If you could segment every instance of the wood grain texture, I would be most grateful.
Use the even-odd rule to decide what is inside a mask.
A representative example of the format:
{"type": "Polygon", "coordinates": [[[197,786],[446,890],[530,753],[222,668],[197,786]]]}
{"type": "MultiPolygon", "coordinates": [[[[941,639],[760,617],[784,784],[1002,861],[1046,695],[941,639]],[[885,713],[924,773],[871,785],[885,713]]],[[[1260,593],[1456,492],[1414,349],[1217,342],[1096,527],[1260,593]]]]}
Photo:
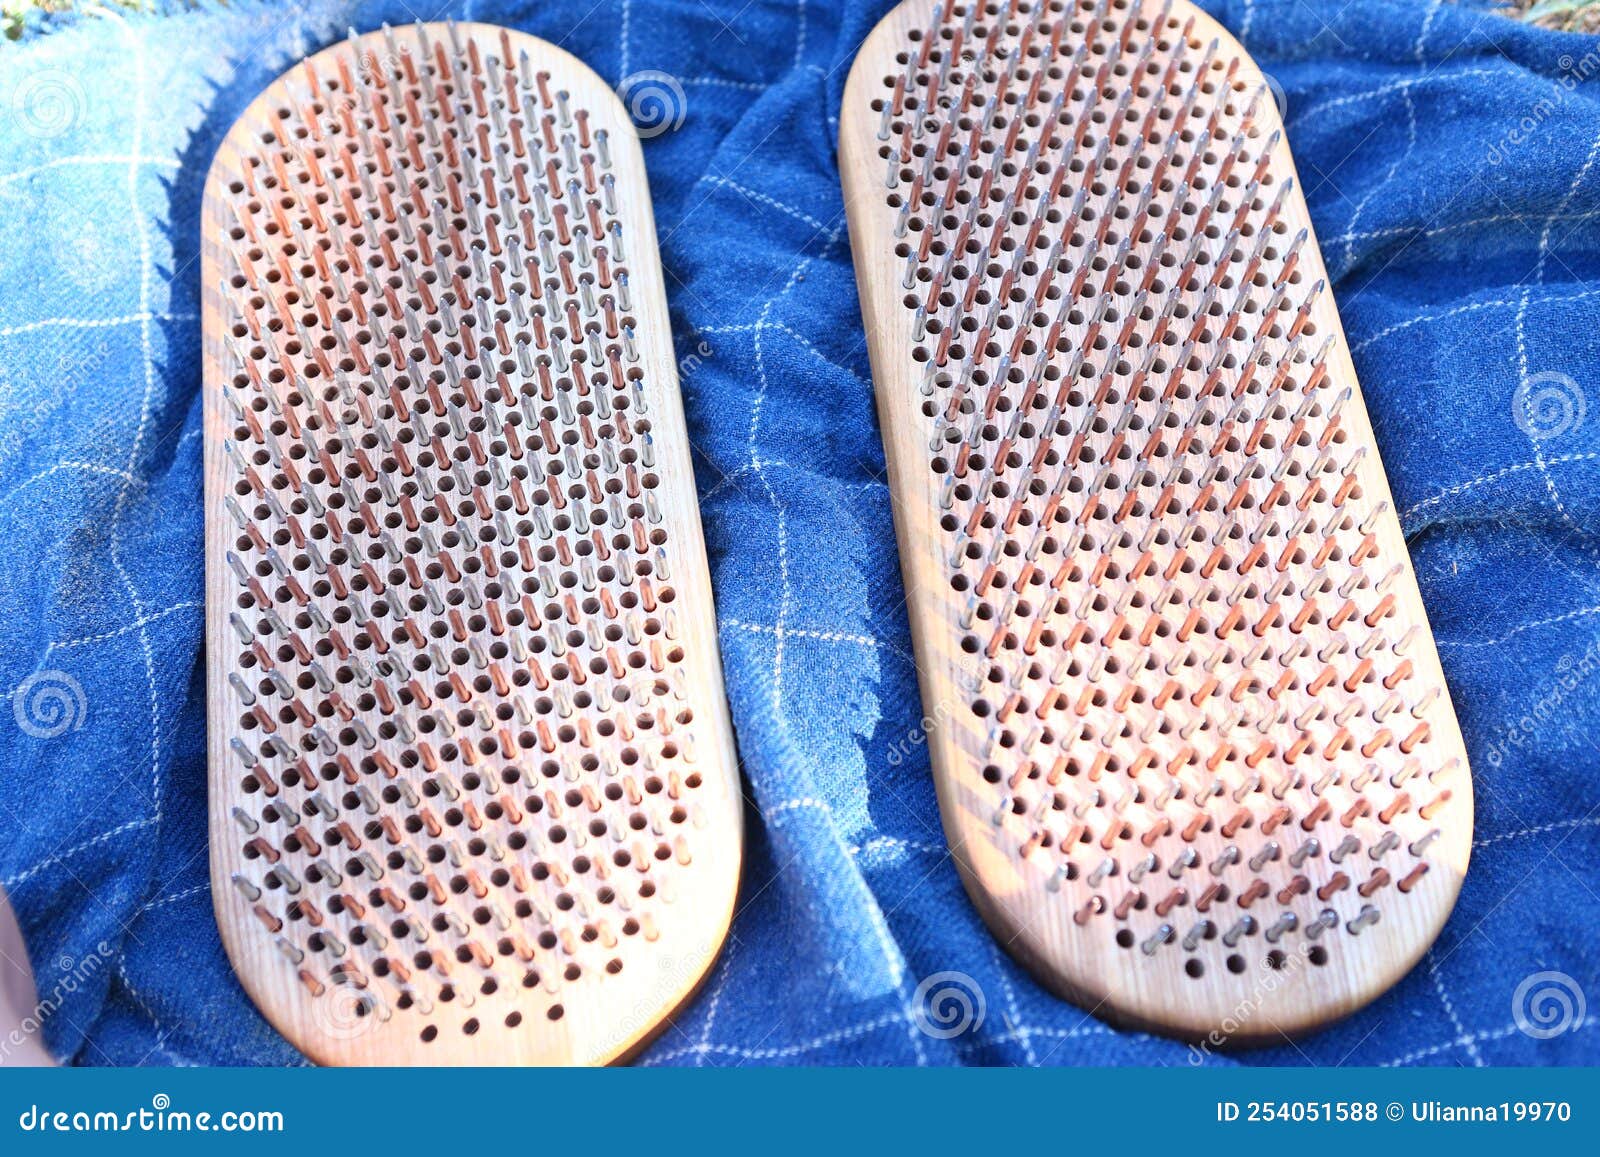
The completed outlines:
{"type": "Polygon", "coordinates": [[[740,870],[741,801],[703,542],[642,153],[624,108],[600,78],[568,54],[527,35],[466,23],[374,33],[316,55],[261,94],[229,133],[211,169],[203,207],[209,742],[212,879],[218,925],[239,979],[271,1023],[317,1062],[345,1064],[593,1064],[637,1051],[702,982],[728,930],[740,870]]]}
{"type": "Polygon", "coordinates": [[[1276,107],[1257,69],[1228,33],[1184,0],[962,4],[906,0],[865,40],[844,94],[839,158],[887,458],[943,826],[970,895],[999,941],[1052,989],[1113,1022],[1221,1045],[1275,1041],[1350,1013],[1396,983],[1429,947],[1451,910],[1470,856],[1473,796],[1465,751],[1276,107]]]}

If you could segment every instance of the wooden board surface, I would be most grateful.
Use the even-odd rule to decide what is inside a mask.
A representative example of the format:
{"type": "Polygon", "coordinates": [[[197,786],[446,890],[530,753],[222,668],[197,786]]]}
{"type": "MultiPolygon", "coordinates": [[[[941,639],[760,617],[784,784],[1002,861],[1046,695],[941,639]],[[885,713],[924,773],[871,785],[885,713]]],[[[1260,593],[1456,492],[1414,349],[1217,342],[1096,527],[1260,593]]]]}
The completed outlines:
{"type": "Polygon", "coordinates": [[[1471,852],[1472,788],[1461,738],[1276,107],[1259,71],[1224,29],[1184,1],[964,5],[906,0],[864,42],[845,93],[839,159],[895,506],[894,511],[944,827],[970,895],[1000,942],[1055,991],[1114,1022],[1219,1044],[1275,1041],[1342,1016],[1379,995],[1415,965],[1449,915],[1471,852]]]}
{"type": "Polygon", "coordinates": [[[740,869],[741,801],[704,550],[643,159],[626,111],[600,78],[567,53],[526,35],[465,23],[373,33],[318,54],[266,90],[233,128],[214,161],[203,206],[209,741],[212,878],[218,922],[239,979],[273,1025],[322,1063],[598,1064],[634,1053],[705,978],[727,931],[740,869]]]}

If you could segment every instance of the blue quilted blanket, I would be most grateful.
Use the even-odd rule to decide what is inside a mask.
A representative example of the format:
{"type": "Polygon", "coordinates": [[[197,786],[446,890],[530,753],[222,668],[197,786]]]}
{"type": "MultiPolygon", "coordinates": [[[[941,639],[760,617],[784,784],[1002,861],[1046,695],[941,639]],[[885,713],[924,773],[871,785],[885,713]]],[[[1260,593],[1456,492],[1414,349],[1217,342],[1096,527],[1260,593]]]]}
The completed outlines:
{"type": "MultiPolygon", "coordinates": [[[[158,4],[155,14],[55,18],[0,51],[0,694],[0,878],[29,938],[45,1039],[60,1057],[87,1064],[296,1063],[300,1058],[256,1013],[232,977],[212,923],[206,873],[197,256],[200,188],[214,149],[238,112],[286,66],[357,26],[451,16],[506,23],[566,46],[612,82],[651,70],[671,76],[683,100],[646,145],[720,612],[720,634],[752,821],[741,905],[727,949],[702,994],[643,1057],[644,1064],[1189,1063],[1184,1045],[1114,1031],[1046,993],[995,946],[962,891],[942,840],[924,746],[899,573],[834,156],[837,107],[854,48],[887,7],[885,0],[561,0],[430,3],[236,0],[225,7],[158,4]],[[925,978],[959,972],[975,1012],[963,1033],[927,1032],[925,978]]],[[[1600,1061],[1600,1034],[1583,998],[1600,998],[1600,753],[1600,39],[1530,30],[1479,7],[1433,0],[1210,0],[1282,89],[1287,126],[1472,754],[1478,802],[1475,859],[1456,913],[1434,948],[1403,983],[1353,1018],[1299,1042],[1206,1063],[1523,1064],[1600,1061]]]]}

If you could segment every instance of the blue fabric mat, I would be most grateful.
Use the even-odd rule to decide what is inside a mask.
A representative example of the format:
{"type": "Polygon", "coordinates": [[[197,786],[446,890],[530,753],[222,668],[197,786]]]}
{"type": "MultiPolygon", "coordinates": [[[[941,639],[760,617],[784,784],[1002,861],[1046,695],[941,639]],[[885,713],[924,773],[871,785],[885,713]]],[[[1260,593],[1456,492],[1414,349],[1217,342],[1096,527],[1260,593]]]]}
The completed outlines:
{"type": "MultiPolygon", "coordinates": [[[[1045,993],[992,944],[945,854],[924,749],[911,740],[920,714],[833,149],[840,92],[855,47],[888,5],[877,0],[558,0],[432,4],[242,1],[151,16],[61,19],[0,52],[0,690],[14,696],[0,716],[0,878],[29,936],[51,1049],[83,1064],[299,1063],[234,982],[213,927],[205,871],[197,229],[202,178],[234,116],[286,66],[354,27],[451,15],[505,23],[565,45],[609,80],[657,69],[682,83],[685,121],[646,145],[684,379],[751,819],[742,904],[727,951],[703,993],[642,1059],[647,1063],[1188,1063],[1184,1045],[1113,1031],[1045,993]],[[945,970],[965,973],[982,993],[983,1023],[946,1040],[915,1027],[918,982],[945,970]]],[[[1480,9],[1424,0],[1233,0],[1210,5],[1282,85],[1295,153],[1474,760],[1478,804],[1475,860],[1454,918],[1421,966],[1363,1013],[1298,1043],[1208,1063],[1571,1063],[1600,1061],[1600,1032],[1579,998],[1600,999],[1600,792],[1594,775],[1600,704],[1600,85],[1600,40],[1529,30],[1480,9]],[[1564,973],[1572,1023],[1546,1040],[1522,1032],[1512,1003],[1530,975],[1564,973]]]]}

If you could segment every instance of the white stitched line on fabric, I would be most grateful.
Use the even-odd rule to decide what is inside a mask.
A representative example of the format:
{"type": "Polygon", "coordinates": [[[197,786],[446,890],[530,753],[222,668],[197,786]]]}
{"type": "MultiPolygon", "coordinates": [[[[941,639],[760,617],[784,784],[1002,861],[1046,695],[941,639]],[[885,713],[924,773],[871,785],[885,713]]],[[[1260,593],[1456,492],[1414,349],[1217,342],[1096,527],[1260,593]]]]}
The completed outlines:
{"type": "MultiPolygon", "coordinates": [[[[1369,346],[1398,332],[1419,324],[1429,324],[1447,320],[1464,314],[1492,308],[1508,308],[1518,304],[1516,300],[1506,299],[1462,305],[1441,313],[1417,315],[1391,325],[1365,339],[1351,348],[1352,354],[1358,353],[1369,346]]],[[[1575,303],[1600,294],[1600,290],[1586,290],[1573,294],[1553,294],[1537,299],[1537,304],[1575,303]]]]}
{"type": "MultiPolygon", "coordinates": [[[[150,346],[149,274],[150,257],[148,233],[138,199],[139,158],[143,137],[145,61],[143,39],[135,34],[126,20],[114,12],[107,12],[105,17],[116,21],[134,45],[134,84],[136,100],[128,182],[132,213],[140,242],[141,269],[140,296],[141,338],[146,384],[141,416],[126,474],[132,475],[148,416],[150,396],[153,389],[154,374],[150,346]]],[[[8,889],[51,866],[122,833],[158,824],[162,816],[159,789],[159,705],[156,689],[153,654],[146,631],[139,628],[151,705],[152,780],[153,815],[129,821],[63,852],[56,853],[30,868],[0,883],[8,889]]],[[[120,538],[117,527],[132,482],[124,482],[113,511],[110,558],[123,580],[139,617],[146,612],[119,558],[120,538]]]]}
{"type": "MultiPolygon", "coordinates": [[[[139,202],[139,165],[130,165],[128,183],[131,213],[139,240],[140,276],[141,347],[145,382],[138,425],[130,451],[127,472],[135,471],[150,417],[155,384],[150,325],[150,291],[151,255],[148,225],[139,202]]],[[[149,690],[151,717],[151,794],[154,823],[162,819],[160,772],[160,710],[153,652],[147,630],[140,626],[139,635],[149,690]]],[[[131,154],[136,157],[141,153],[144,131],[146,66],[144,38],[125,20],[119,20],[134,49],[135,70],[133,79],[135,102],[131,154]]],[[[144,603],[121,560],[120,522],[131,487],[126,482],[120,491],[112,513],[109,557],[124,583],[138,618],[146,614],[144,603]]]]}
{"type": "Polygon", "coordinates": [[[1255,7],[1255,0],[1244,0],[1244,11],[1238,31],[1238,36],[1241,46],[1245,46],[1253,26],[1253,22],[1256,14],[1255,7]]]}
{"type": "MultiPolygon", "coordinates": [[[[758,464],[760,460],[757,445],[762,410],[770,386],[766,371],[762,346],[762,328],[776,303],[790,292],[815,260],[809,257],[798,263],[782,289],[765,303],[756,323],[753,344],[759,386],[757,395],[752,404],[748,444],[750,463],[777,513],[777,538],[779,570],[782,587],[776,627],[784,628],[792,600],[787,547],[787,513],[758,464]]],[[[774,651],[772,705],[775,720],[782,721],[782,695],[784,640],[780,633],[774,651]]],[[[844,227],[842,219],[828,235],[821,251],[825,254],[837,240],[844,227]]]]}
{"type": "Polygon", "coordinates": [[[1443,0],[1433,0],[1421,24],[1419,34],[1413,48],[1413,55],[1420,67],[1424,62],[1424,46],[1429,32],[1443,4],[1443,0]]]}
{"type": "MultiPolygon", "coordinates": [[[[786,510],[760,468],[755,468],[755,474],[773,505],[777,515],[776,531],[781,589],[775,633],[771,703],[775,719],[782,721],[783,666],[785,654],[785,639],[782,633],[792,600],[792,589],[790,585],[787,546],[788,535],[786,510]]],[[[765,390],[765,374],[761,367],[759,333],[756,340],[757,365],[765,390]]],[[[751,435],[752,466],[757,459],[754,451],[755,433],[753,424],[751,435]]],[[[752,424],[759,413],[758,409],[753,411],[752,424]]]]}
{"type": "MultiPolygon", "coordinates": [[[[0,882],[0,887],[8,887],[97,843],[129,830],[159,824],[162,817],[159,774],[160,762],[159,703],[155,678],[153,653],[147,632],[140,626],[139,631],[151,709],[151,791],[153,814],[124,824],[63,853],[56,853],[16,878],[0,882]]],[[[125,473],[132,475],[148,419],[154,384],[154,371],[150,345],[149,277],[151,266],[148,231],[138,199],[139,166],[131,164],[128,177],[131,211],[140,243],[140,295],[141,339],[145,379],[145,388],[139,421],[125,473]]],[[[145,64],[144,41],[121,15],[107,11],[105,17],[116,22],[133,45],[135,105],[130,156],[139,157],[143,136],[145,64]]],[[[137,617],[145,615],[145,607],[120,560],[121,541],[118,525],[133,483],[124,480],[112,513],[109,556],[127,591],[137,617]]],[[[112,789],[120,789],[126,775],[112,789]]]]}
{"type": "MultiPolygon", "coordinates": [[[[1478,486],[1491,484],[1513,474],[1539,468],[1537,462],[1530,461],[1511,466],[1455,485],[1435,496],[1421,501],[1404,511],[1400,516],[1404,520],[1419,511],[1478,486]]],[[[1585,452],[1560,456],[1546,461],[1547,466],[1561,465],[1592,460],[1600,456],[1600,452],[1585,452]]]]}
{"type": "MultiPolygon", "coordinates": [[[[843,365],[830,359],[814,346],[806,337],[784,323],[778,322],[769,322],[762,326],[762,330],[777,330],[786,334],[815,358],[830,367],[845,373],[865,389],[870,391],[871,387],[865,380],[843,365]]],[[[731,326],[709,327],[696,331],[702,334],[723,334],[753,332],[757,329],[757,323],[731,326]]]]}
{"type": "MultiPolygon", "coordinates": [[[[813,255],[798,262],[781,290],[765,302],[756,321],[752,344],[759,386],[752,404],[747,444],[750,464],[776,512],[779,573],[782,586],[775,627],[785,629],[793,595],[789,576],[787,511],[762,470],[758,444],[761,416],[770,387],[762,342],[763,330],[776,304],[789,294],[817,258],[813,255]]],[[[919,1065],[927,1065],[927,1055],[912,1017],[906,989],[905,963],[888,930],[881,909],[862,880],[868,912],[891,980],[900,996],[910,1040],[919,1065]]],[[[783,712],[783,668],[785,639],[779,634],[774,648],[771,704],[773,723],[786,735],[789,727],[783,712]]],[[[828,233],[818,255],[828,254],[845,229],[843,216],[828,233]]],[[[830,818],[827,829],[836,846],[844,847],[830,818]]],[[[780,809],[768,813],[769,824],[780,809]]]]}
{"type": "MultiPolygon", "coordinates": [[[[166,1027],[149,1002],[135,987],[127,976],[125,957],[118,962],[117,975],[118,979],[142,1012],[149,1017],[157,1032],[156,1046],[134,1067],[142,1066],[157,1050],[175,1067],[191,1068],[198,1067],[194,1061],[173,1052],[165,1043],[175,1033],[175,1029],[166,1027]]],[[[243,1066],[254,1062],[243,1057],[230,1047],[224,1046],[225,1050],[234,1058],[231,1064],[243,1066]]],[[[305,1065],[310,1063],[301,1059],[300,1064],[305,1065]]]]}
{"type": "Polygon", "coordinates": [[[179,892],[167,895],[150,901],[143,905],[137,910],[136,915],[141,915],[156,908],[172,904],[209,890],[211,885],[207,882],[189,887],[179,892]]]}
{"type": "Polygon", "coordinates": [[[738,81],[726,78],[714,77],[683,78],[679,83],[687,85],[719,87],[761,93],[766,91],[770,85],[759,82],[738,81]]]}
{"type": "Polygon", "coordinates": [[[0,328],[0,337],[15,336],[51,327],[66,327],[87,329],[113,327],[131,324],[142,324],[151,321],[192,321],[197,319],[197,315],[192,313],[155,313],[142,312],[120,317],[100,319],[53,317],[8,327],[0,328]]]}
{"type": "Polygon", "coordinates": [[[1457,72],[1434,72],[1422,77],[1392,82],[1365,92],[1350,94],[1314,105],[1295,118],[1297,126],[1305,124],[1314,114],[1327,112],[1340,107],[1388,95],[1393,92],[1414,88],[1426,83],[1470,79],[1488,76],[1504,79],[1508,76],[1508,69],[1471,69],[1457,72]]]}
{"type": "Polygon", "coordinates": [[[1066,1040],[1089,1036],[1112,1035],[1112,1030],[1097,1021],[1070,1029],[1024,1025],[1001,1034],[991,1035],[985,1034],[981,1040],[964,1041],[958,1040],[954,1042],[958,1051],[971,1052],[983,1047],[1012,1042],[1022,1037],[1066,1040]]]}
{"type": "Polygon", "coordinates": [[[1390,325],[1351,347],[1351,354],[1355,354],[1395,333],[1419,324],[1427,324],[1446,320],[1464,314],[1492,308],[1505,308],[1517,304],[1510,300],[1499,300],[1487,302],[1474,303],[1452,309],[1443,313],[1418,315],[1390,325]]]}
{"type": "Polygon", "coordinates": [[[127,822],[80,843],[65,851],[55,853],[29,868],[0,881],[0,888],[10,890],[48,868],[68,860],[81,852],[110,840],[122,834],[150,826],[157,821],[155,817],[143,817],[127,822]]]}
{"type": "Polygon", "coordinates": [[[738,946],[737,938],[731,938],[722,953],[719,969],[720,974],[709,1000],[706,1019],[699,1044],[694,1048],[697,1053],[696,1067],[703,1067],[706,1055],[710,1047],[710,1039],[723,995],[732,973],[732,960],[738,946]]]}
{"type": "Polygon", "coordinates": [[[52,642],[47,649],[47,654],[73,647],[98,643],[142,628],[180,610],[204,607],[203,603],[190,600],[185,600],[148,615],[143,616],[131,623],[113,630],[72,639],[52,642]]]}
{"type": "Polygon", "coordinates": [[[1534,835],[1546,834],[1554,831],[1589,826],[1600,826],[1600,815],[1583,818],[1553,822],[1484,838],[1473,842],[1474,849],[1480,849],[1498,843],[1534,835]]]}
{"type": "Polygon", "coordinates": [[[1418,231],[1415,226],[1395,226],[1349,235],[1342,235],[1333,239],[1333,243],[1345,242],[1351,236],[1358,240],[1366,240],[1415,232],[1420,238],[1432,238],[1448,233],[1488,225],[1537,220],[1548,220],[1552,223],[1559,222],[1582,222],[1600,215],[1600,208],[1575,213],[1563,214],[1547,219],[1535,213],[1503,213],[1418,231]]]}
{"type": "Polygon", "coordinates": [[[1071,1029],[1030,1026],[1028,1030],[1031,1036],[1061,1039],[1074,1039],[1086,1036],[1113,1035],[1113,1030],[1102,1022],[1091,1021],[1087,1024],[1081,1024],[1071,1029]]]}
{"type": "Polygon", "coordinates": [[[622,0],[619,34],[619,83],[630,75],[629,69],[630,53],[631,0],[622,0]]]}
{"type": "MultiPolygon", "coordinates": [[[[905,963],[887,926],[884,914],[876,898],[862,880],[862,887],[867,892],[866,901],[867,914],[879,942],[879,947],[893,983],[905,1001],[905,963]]],[[[770,827],[777,827],[780,816],[806,807],[823,813],[827,833],[839,848],[849,854],[849,850],[839,837],[831,806],[827,802],[808,797],[784,802],[764,811],[764,815],[770,827]]],[[[919,1063],[927,1063],[920,1044],[914,1040],[913,1044],[919,1057],[919,1063]]],[[[905,1015],[914,1030],[909,1001],[904,1006],[905,1015]]]]}
{"type": "MultiPolygon", "coordinates": [[[[779,329],[826,365],[834,365],[803,337],[785,325],[769,321],[776,303],[791,291],[816,258],[810,256],[797,264],[780,292],[764,304],[753,326],[719,327],[718,332],[751,332],[759,389],[752,403],[748,440],[749,470],[757,475],[777,515],[778,548],[782,588],[773,636],[776,641],[773,660],[772,711],[775,723],[786,728],[783,712],[783,669],[788,616],[792,602],[787,552],[787,511],[765,474],[767,464],[760,458],[758,441],[765,402],[771,386],[765,361],[764,334],[769,328],[779,329]]],[[[875,898],[862,880],[869,917],[889,976],[899,993],[906,1031],[919,1066],[929,1061],[913,1016],[907,993],[906,966],[875,898]]],[[[784,801],[764,811],[769,825],[777,826],[784,815],[804,808],[820,811],[828,834],[843,849],[830,808],[824,801],[806,798],[784,801]]],[[[842,218],[828,233],[820,253],[825,253],[837,242],[845,227],[842,218]]],[[[723,1051],[725,1046],[709,1046],[709,1034],[697,1055],[702,1061],[707,1050],[723,1051]]],[[[749,1050],[725,1049],[731,1054],[756,1059],[749,1050]]]]}
{"type": "MultiPolygon", "coordinates": [[[[1014,988],[1008,977],[1005,965],[994,942],[990,939],[989,947],[1008,1012],[1006,1022],[1012,1036],[1019,1040],[1022,1045],[1025,1057],[1030,1067],[1038,1067],[1038,1057],[1031,1043],[1031,1031],[1026,1025],[1021,1015],[1014,988]]],[[[986,1037],[981,1043],[988,1045],[996,1043],[994,1038],[986,1037]]]]}
{"type": "MultiPolygon", "coordinates": [[[[874,1020],[832,1032],[808,1041],[781,1047],[750,1049],[727,1045],[707,1045],[704,1052],[741,1057],[746,1060],[774,1059],[795,1056],[902,1023],[906,1020],[906,1014],[902,1012],[882,1016],[874,1020]]],[[[663,1064],[680,1057],[701,1052],[698,1046],[689,1046],[670,1051],[647,1061],[650,1066],[663,1064]]]]}
{"type": "MultiPolygon", "coordinates": [[[[1538,257],[1534,271],[1534,283],[1542,286],[1546,264],[1550,251],[1550,240],[1556,220],[1570,205],[1600,152],[1600,135],[1596,135],[1584,162],[1576,173],[1565,195],[1546,221],[1539,238],[1538,257]]],[[[1525,323],[1532,287],[1524,284],[1515,318],[1515,340],[1518,353],[1518,387],[1513,400],[1524,393],[1529,382],[1528,354],[1525,323]]],[[[1564,522],[1575,531],[1581,541],[1588,537],[1584,529],[1571,516],[1561,498],[1543,456],[1541,440],[1529,431],[1524,430],[1534,453],[1534,458],[1550,498],[1564,522]]],[[[1600,556],[1592,545],[1586,544],[1587,553],[1599,560],[1600,556]]]]}
{"type": "Polygon", "coordinates": [[[62,471],[75,470],[106,475],[125,480],[128,484],[135,484],[140,481],[129,472],[101,464],[74,460],[65,460],[24,480],[0,498],[0,504],[8,501],[26,487],[62,471]]]}
{"type": "Polygon", "coordinates": [[[797,0],[797,28],[795,48],[791,68],[798,68],[802,60],[807,38],[807,0],[797,0]]]}
{"type": "Polygon", "coordinates": [[[1355,265],[1354,247],[1355,243],[1354,231],[1356,225],[1367,206],[1375,195],[1389,186],[1400,168],[1408,162],[1416,145],[1418,130],[1415,106],[1408,91],[1402,91],[1408,118],[1408,142],[1404,153],[1396,157],[1389,168],[1382,183],[1372,187],[1355,207],[1347,226],[1345,252],[1345,267],[1347,271],[1355,265]]]}
{"type": "MultiPolygon", "coordinates": [[[[750,1049],[724,1045],[711,1045],[707,1051],[751,1061],[777,1059],[796,1056],[893,1026],[906,1018],[902,1015],[887,1014],[871,1021],[841,1029],[807,1041],[781,1047],[750,1049]]],[[[1002,1034],[977,1040],[954,1042],[958,1051],[970,1052],[982,1048],[1015,1041],[1024,1033],[1028,1036],[1065,1040],[1091,1036],[1110,1035],[1110,1030],[1101,1024],[1093,1023],[1071,1029],[1048,1027],[1020,1026],[1002,1034]]],[[[647,1066],[658,1066],[699,1051],[693,1046],[673,1050],[645,1062],[647,1066]]]]}
{"type": "Polygon", "coordinates": [[[735,619],[723,619],[723,625],[755,633],[769,634],[780,637],[799,637],[831,642],[848,642],[874,648],[884,645],[881,641],[870,636],[840,632],[790,628],[782,628],[770,625],[751,623],[735,619]]]}
{"type": "MultiPolygon", "coordinates": [[[[767,459],[745,466],[723,475],[723,479],[702,494],[700,500],[704,503],[745,475],[769,468],[791,469],[810,473],[813,467],[805,466],[796,466],[784,460],[776,459],[767,459]]],[[[877,479],[857,482],[848,482],[830,479],[830,483],[847,489],[887,489],[887,483],[877,479]]]]}
{"type": "Polygon", "coordinates": [[[152,1050],[139,1062],[141,1066],[152,1055],[159,1053],[178,1067],[186,1067],[186,1063],[183,1059],[167,1049],[166,1042],[172,1035],[173,1030],[165,1026],[150,1004],[135,987],[128,976],[126,968],[126,957],[118,960],[116,972],[118,979],[139,1009],[149,1017],[157,1032],[156,1040],[152,1050]]]}
{"type": "MultiPolygon", "coordinates": [[[[886,1014],[873,1020],[838,1030],[813,1039],[788,1046],[750,1049],[735,1046],[711,1045],[707,1051],[751,1061],[792,1057],[894,1026],[905,1019],[904,1015],[886,1014]]],[[[1064,1040],[1090,1036],[1110,1035],[1110,1030],[1097,1022],[1071,1029],[1048,1027],[1020,1026],[1002,1034],[977,1040],[954,1042],[958,1051],[971,1051],[1001,1043],[1011,1043],[1023,1032],[1029,1036],[1064,1040]]],[[[698,1051],[693,1045],[669,1051],[646,1061],[647,1066],[658,1066],[698,1051]]]]}
{"type": "Polygon", "coordinates": [[[1498,645],[1526,630],[1552,625],[1593,614],[1600,613],[1600,605],[1576,610],[1557,616],[1524,623],[1500,638],[1489,640],[1439,640],[1439,647],[1478,648],[1498,645]]]}
{"type": "Polygon", "coordinates": [[[803,797],[783,801],[765,809],[765,815],[769,818],[787,811],[811,808],[831,813],[831,807],[824,801],[809,797],[803,797]]]}
{"type": "Polygon", "coordinates": [[[862,844],[847,849],[853,856],[874,851],[881,847],[902,847],[925,854],[944,856],[949,853],[946,846],[883,835],[873,837],[862,844]]]}
{"type": "Polygon", "coordinates": [[[817,231],[824,231],[827,225],[803,211],[725,177],[705,177],[703,183],[714,188],[724,188],[732,190],[753,201],[776,209],[810,226],[817,231]]]}
{"type": "Polygon", "coordinates": [[[1486,1063],[1476,1045],[1472,1040],[1457,1013],[1453,1002],[1446,991],[1439,969],[1437,955],[1431,946],[1427,953],[1429,974],[1436,991],[1452,1024],[1475,1066],[1481,1068],[1486,1067],[1486,1063]]]}
{"type": "Polygon", "coordinates": [[[174,159],[116,155],[84,155],[55,159],[30,168],[0,174],[0,186],[60,167],[79,165],[122,165],[126,164],[177,169],[181,167],[180,162],[174,159]]]}
{"type": "MultiPolygon", "coordinates": [[[[1380,1063],[1377,1067],[1402,1067],[1421,1059],[1439,1054],[1453,1048],[1462,1047],[1470,1040],[1475,1043],[1505,1039],[1520,1031],[1519,1026],[1515,1022],[1500,1029],[1475,1032],[1464,1038],[1459,1038],[1406,1054],[1394,1060],[1380,1063]]],[[[1596,1016],[1587,1016],[1581,1021],[1576,1022],[1566,1031],[1573,1032],[1593,1027],[1597,1022],[1596,1016]]]]}

